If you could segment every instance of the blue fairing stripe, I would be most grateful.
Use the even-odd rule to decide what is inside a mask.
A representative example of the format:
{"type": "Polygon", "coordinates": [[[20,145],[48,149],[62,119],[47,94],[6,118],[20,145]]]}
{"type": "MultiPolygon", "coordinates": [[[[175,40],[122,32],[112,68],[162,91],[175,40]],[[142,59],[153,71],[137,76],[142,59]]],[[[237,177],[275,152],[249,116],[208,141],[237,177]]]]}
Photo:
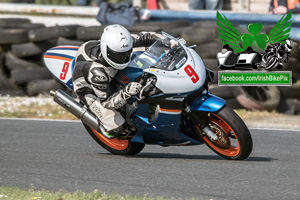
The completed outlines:
{"type": "Polygon", "coordinates": [[[75,56],[64,55],[66,54],[53,53],[49,53],[49,52],[44,55],[49,56],[55,56],[64,58],[73,59],[74,57],[75,56]]]}

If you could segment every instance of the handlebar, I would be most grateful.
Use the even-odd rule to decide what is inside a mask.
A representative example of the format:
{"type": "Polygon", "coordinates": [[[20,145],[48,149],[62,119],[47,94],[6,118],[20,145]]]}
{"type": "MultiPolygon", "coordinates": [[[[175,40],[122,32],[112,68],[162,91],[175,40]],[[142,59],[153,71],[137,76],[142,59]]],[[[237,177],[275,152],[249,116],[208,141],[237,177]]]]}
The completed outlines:
{"type": "Polygon", "coordinates": [[[136,95],[137,100],[140,101],[144,99],[145,97],[143,95],[144,90],[150,85],[152,84],[155,79],[148,76],[150,74],[146,73],[143,73],[145,74],[142,74],[141,78],[138,82],[143,86],[138,95],[136,95]]]}
{"type": "Polygon", "coordinates": [[[154,79],[150,79],[150,82],[149,80],[141,90],[138,96],[136,96],[137,100],[140,101],[144,99],[145,97],[143,95],[144,90],[154,81],[154,79]]]}

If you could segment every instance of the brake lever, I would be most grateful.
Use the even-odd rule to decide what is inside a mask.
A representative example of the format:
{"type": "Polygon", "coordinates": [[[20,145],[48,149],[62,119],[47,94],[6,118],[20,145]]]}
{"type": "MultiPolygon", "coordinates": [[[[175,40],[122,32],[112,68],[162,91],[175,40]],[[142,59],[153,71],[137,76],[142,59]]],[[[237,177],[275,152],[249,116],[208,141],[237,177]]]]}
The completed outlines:
{"type": "Polygon", "coordinates": [[[141,76],[141,78],[138,82],[142,85],[144,85],[147,80],[147,73],[143,73],[141,76]]]}

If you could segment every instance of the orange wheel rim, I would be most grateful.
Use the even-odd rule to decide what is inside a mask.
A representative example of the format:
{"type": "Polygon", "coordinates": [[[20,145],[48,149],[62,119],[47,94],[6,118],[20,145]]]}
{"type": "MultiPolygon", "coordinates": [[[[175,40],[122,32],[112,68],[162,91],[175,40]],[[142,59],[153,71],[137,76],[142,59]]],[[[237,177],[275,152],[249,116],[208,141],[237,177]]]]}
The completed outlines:
{"type": "Polygon", "coordinates": [[[116,150],[126,150],[124,149],[128,148],[129,144],[129,140],[121,140],[116,138],[110,139],[107,138],[102,135],[102,134],[91,128],[91,129],[93,132],[97,137],[99,139],[105,144],[111,148],[115,149],[116,150]]]}
{"type": "MultiPolygon", "coordinates": [[[[231,127],[231,126],[226,123],[221,117],[213,113],[210,114],[214,116],[214,117],[209,116],[209,121],[217,125],[226,135],[223,136],[225,137],[221,137],[221,142],[219,140],[217,143],[213,142],[206,136],[203,137],[203,138],[206,142],[208,145],[221,154],[227,156],[232,157],[237,156],[240,152],[240,146],[239,141],[235,133],[231,127]],[[230,142],[234,140],[232,139],[236,139],[237,145],[234,145],[230,142]],[[224,146],[226,146],[226,148],[221,148],[219,144],[220,144],[224,146]]],[[[218,134],[217,132],[218,136],[221,136],[218,134]]]]}

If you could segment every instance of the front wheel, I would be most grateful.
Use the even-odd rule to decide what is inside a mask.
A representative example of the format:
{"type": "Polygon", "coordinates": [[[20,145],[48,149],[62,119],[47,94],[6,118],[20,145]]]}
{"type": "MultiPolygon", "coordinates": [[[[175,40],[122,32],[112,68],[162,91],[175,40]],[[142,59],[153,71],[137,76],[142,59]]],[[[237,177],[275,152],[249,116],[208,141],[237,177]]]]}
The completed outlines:
{"type": "MultiPolygon", "coordinates": [[[[247,127],[240,117],[229,107],[225,106],[220,110],[214,113],[210,113],[208,119],[208,126],[218,137],[218,139],[212,142],[206,135],[200,134],[203,138],[204,141],[209,148],[219,155],[227,159],[234,160],[241,160],[245,159],[249,156],[252,151],[253,144],[252,142],[252,138],[249,131],[247,127]]],[[[196,126],[197,131],[200,133],[200,129],[199,126],[196,126]]]]}
{"type": "Polygon", "coordinates": [[[125,140],[115,138],[111,139],[109,139],[103,136],[102,134],[91,128],[85,124],[84,123],[85,128],[95,141],[105,149],[113,154],[120,155],[135,155],[139,153],[144,148],[145,144],[139,143],[134,143],[127,139],[125,140]]]}

